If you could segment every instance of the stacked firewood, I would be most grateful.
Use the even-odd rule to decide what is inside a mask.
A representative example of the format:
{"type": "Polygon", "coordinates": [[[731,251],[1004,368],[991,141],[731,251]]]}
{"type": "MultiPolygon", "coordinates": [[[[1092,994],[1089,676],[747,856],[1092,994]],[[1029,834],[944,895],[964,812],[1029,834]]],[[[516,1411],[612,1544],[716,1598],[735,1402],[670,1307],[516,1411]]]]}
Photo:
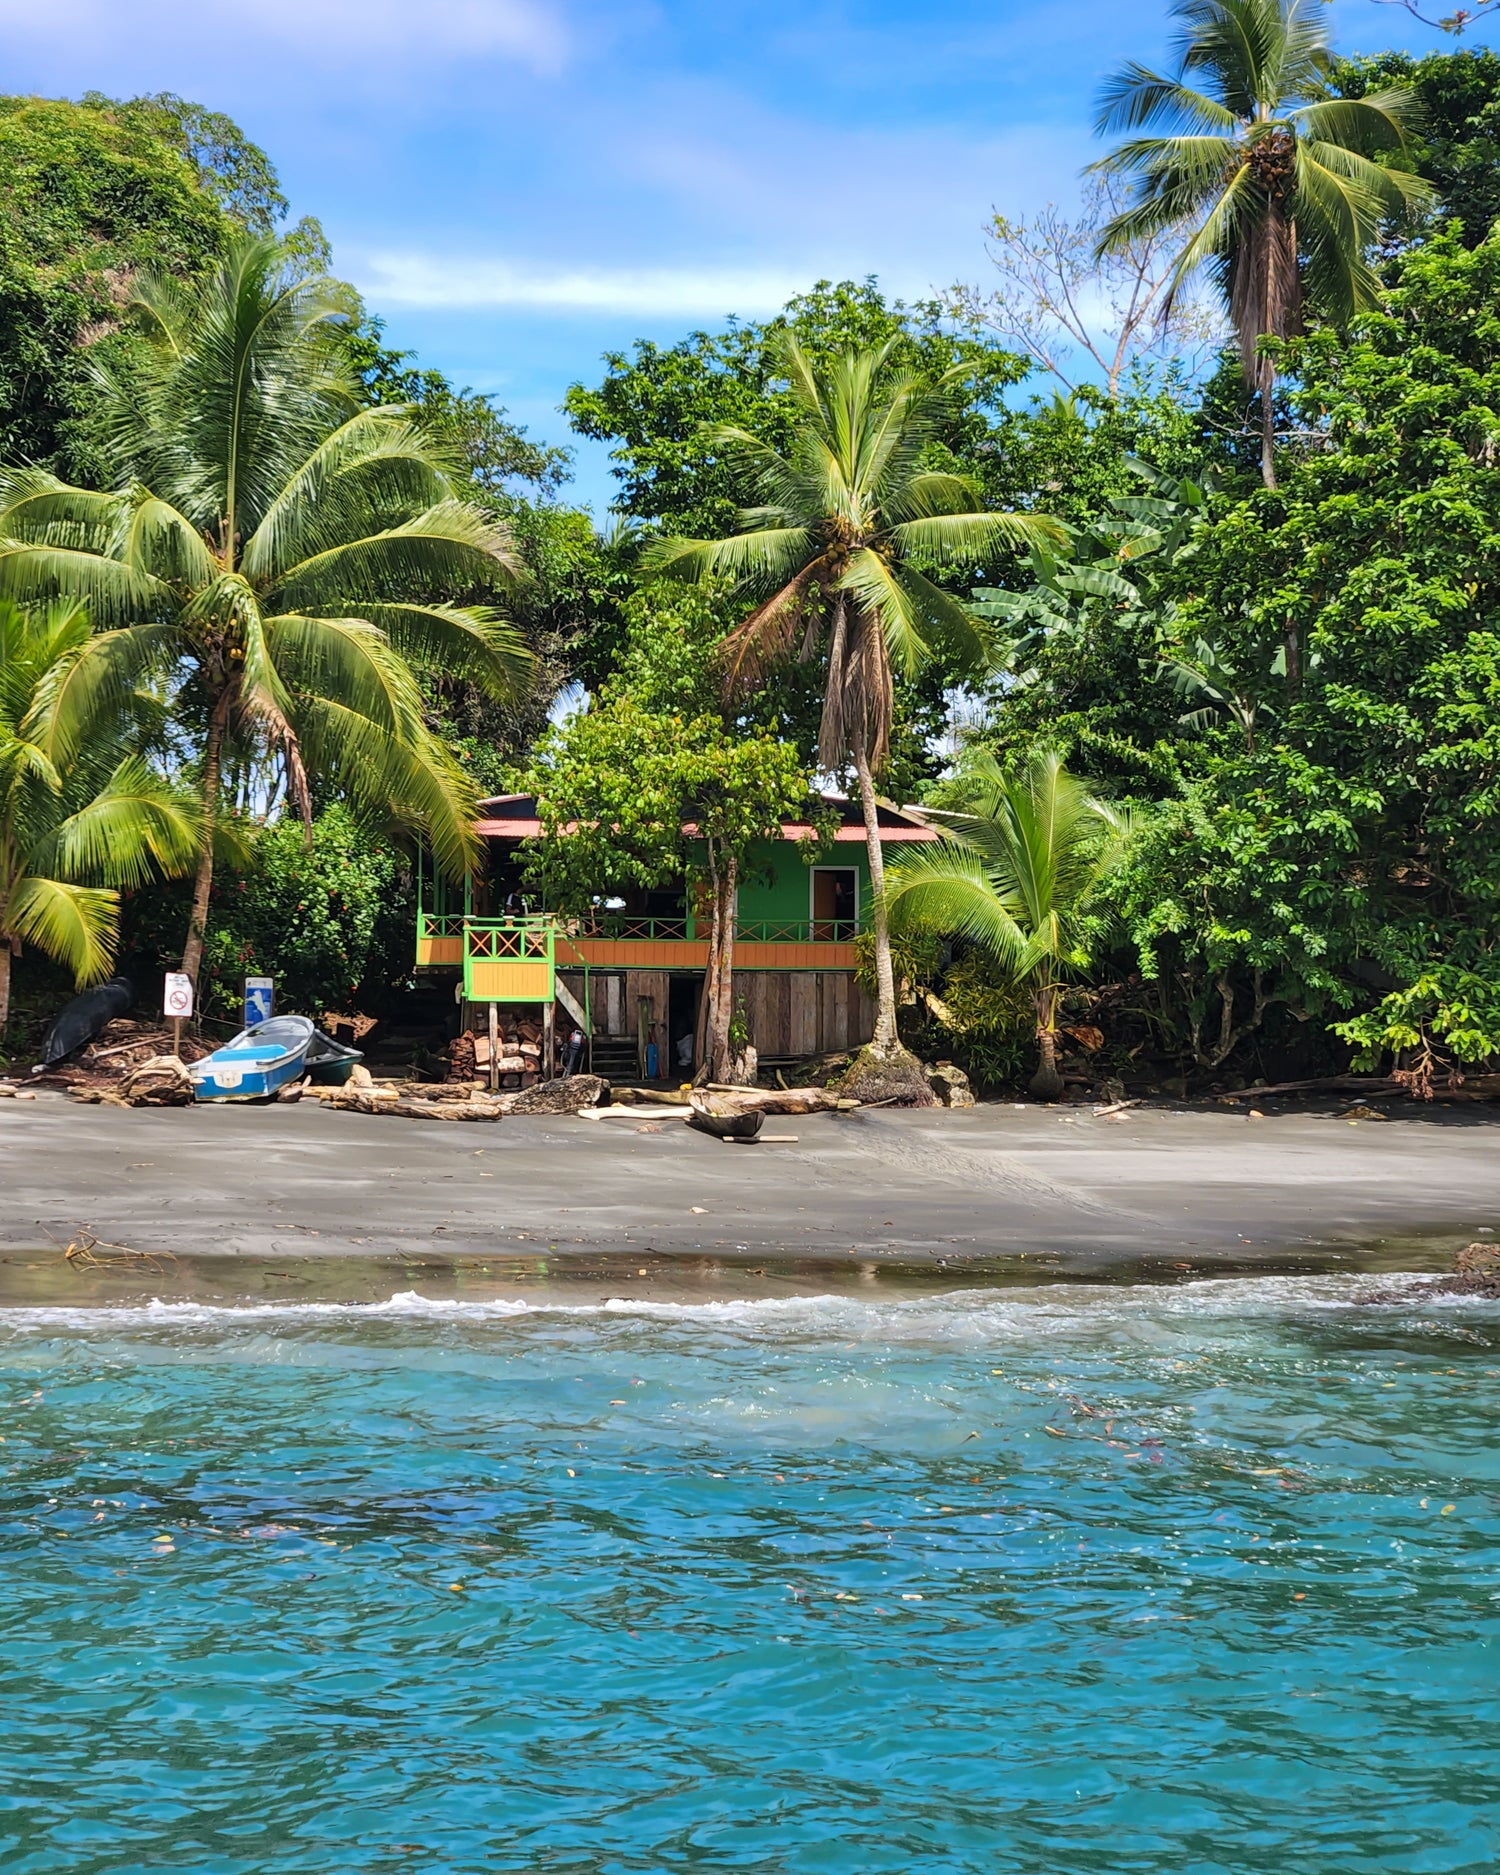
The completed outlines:
{"type": "MultiPolygon", "coordinates": [[[[510,1089],[523,1089],[536,1085],[541,1079],[543,1043],[542,1023],[539,1019],[505,1014],[500,1020],[494,1071],[501,1086],[510,1089]]],[[[489,1082],[491,1066],[491,1045],[488,1033],[468,1029],[450,1044],[449,1080],[489,1082]]]]}

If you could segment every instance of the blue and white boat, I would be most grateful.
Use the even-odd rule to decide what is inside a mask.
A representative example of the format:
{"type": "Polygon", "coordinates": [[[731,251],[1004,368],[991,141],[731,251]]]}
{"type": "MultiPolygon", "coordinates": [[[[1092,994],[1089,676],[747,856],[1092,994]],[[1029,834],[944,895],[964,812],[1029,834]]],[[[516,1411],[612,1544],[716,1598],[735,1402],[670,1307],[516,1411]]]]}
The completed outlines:
{"type": "Polygon", "coordinates": [[[280,1088],[301,1076],[316,1031],[310,1019],[295,1014],[272,1017],[241,1032],[231,1042],[188,1068],[196,1100],[262,1100],[273,1096],[280,1088]]]}

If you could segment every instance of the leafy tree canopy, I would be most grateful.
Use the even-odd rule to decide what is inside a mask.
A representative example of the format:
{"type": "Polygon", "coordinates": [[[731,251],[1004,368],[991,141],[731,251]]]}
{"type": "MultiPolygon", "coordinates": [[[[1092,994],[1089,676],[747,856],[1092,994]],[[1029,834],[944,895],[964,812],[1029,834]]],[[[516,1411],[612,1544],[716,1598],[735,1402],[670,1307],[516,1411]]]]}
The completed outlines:
{"type": "Polygon", "coordinates": [[[82,105],[125,127],[142,130],[179,151],[193,166],[199,186],[216,201],[223,212],[252,233],[271,234],[289,208],[270,158],[226,115],[166,92],[127,99],[112,99],[99,92],[88,92],[81,101],[82,105]]]}
{"type": "Polygon", "coordinates": [[[597,909],[603,896],[627,886],[661,887],[682,879],[705,839],[726,854],[742,856],[753,840],[778,834],[781,819],[806,812],[811,780],[792,747],[771,733],[743,734],[727,727],[716,713],[687,716],[647,710],[629,694],[618,694],[599,707],[576,714],[543,738],[529,779],[544,832],[529,856],[529,874],[557,907],[582,912],[597,909]]]}
{"type": "Polygon", "coordinates": [[[1369,1060],[1422,1024],[1436,1045],[1454,1028],[1453,1052],[1469,1060],[1500,1052],[1500,1031],[1486,1025],[1500,971],[1495,952],[1500,873],[1495,841],[1500,705],[1500,466],[1500,239],[1468,250],[1454,233],[1414,246],[1396,262],[1387,310],[1361,318],[1349,340],[1319,331],[1287,348],[1297,415],[1309,436],[1279,490],[1217,497],[1189,552],[1168,566],[1148,605],[1097,604],[1079,637],[1039,661],[1039,679],[996,711],[994,739],[1017,753],[1060,737],[1086,766],[1156,806],[1114,887],[1134,935],[1137,961],[1164,992],[1163,1015],[1202,1067],[1214,1067],[1263,1023],[1309,1060],[1348,1061],[1328,1030],[1334,1019],[1369,1060]],[[1168,679],[1173,660],[1207,677],[1191,711],[1168,679]],[[1238,682],[1261,711],[1253,739],[1226,694],[1238,682]],[[1300,683],[1288,677],[1284,648],[1294,634],[1305,652],[1300,683]],[[1389,1022],[1358,1022],[1386,994],[1389,1022]]]}
{"type": "Polygon", "coordinates": [[[2,97],[0,106],[0,318],[0,426],[9,460],[30,461],[87,479],[93,468],[78,432],[79,418],[93,403],[88,346],[115,329],[133,276],[146,266],[196,272],[212,261],[229,225],[217,199],[202,187],[194,162],[150,121],[93,106],[27,97],[2,97]]]}
{"type": "Polygon", "coordinates": [[[1410,161],[1437,190],[1436,220],[1457,217],[1469,246],[1484,241],[1500,216],[1500,56],[1485,48],[1432,54],[1417,59],[1399,51],[1340,61],[1332,75],[1337,88],[1345,97],[1360,97],[1397,85],[1411,85],[1421,106],[1410,161]]]}

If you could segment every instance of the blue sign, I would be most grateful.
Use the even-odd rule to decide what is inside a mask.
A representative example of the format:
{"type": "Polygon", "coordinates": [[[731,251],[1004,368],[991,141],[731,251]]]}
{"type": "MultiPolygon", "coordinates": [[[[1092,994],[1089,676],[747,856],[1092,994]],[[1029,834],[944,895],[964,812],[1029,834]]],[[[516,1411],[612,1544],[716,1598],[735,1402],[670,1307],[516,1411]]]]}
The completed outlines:
{"type": "Polygon", "coordinates": [[[268,977],[246,977],[244,984],[244,1026],[248,1028],[270,1019],[273,1012],[273,998],[274,980],[268,977]]]}

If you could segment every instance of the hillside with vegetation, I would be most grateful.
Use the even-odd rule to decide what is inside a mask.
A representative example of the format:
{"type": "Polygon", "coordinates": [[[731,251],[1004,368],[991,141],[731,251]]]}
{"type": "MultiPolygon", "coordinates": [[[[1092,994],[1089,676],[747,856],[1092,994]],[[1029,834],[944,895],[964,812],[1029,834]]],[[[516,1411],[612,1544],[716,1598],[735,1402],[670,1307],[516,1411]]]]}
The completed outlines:
{"type": "MultiPolygon", "coordinates": [[[[1500,60],[1485,50],[1335,59],[1319,44],[1255,63],[1207,39],[1182,73],[1122,72],[1100,104],[1100,169],[1079,220],[997,221],[989,273],[907,304],[869,282],[814,281],[776,317],[631,346],[579,371],[565,419],[613,452],[617,510],[598,518],[569,503],[569,451],[526,435],[492,401],[389,346],[311,218],[292,225],[272,160],[211,109],[176,98],[0,99],[0,508],[0,797],[13,804],[0,845],[0,939],[10,963],[12,1055],[73,985],[121,967],[146,986],[185,959],[211,1012],[229,1009],[246,969],[273,973],[309,1009],[394,1007],[410,987],[414,849],[421,842],[457,882],[475,857],[468,825],[483,794],[524,787],[564,831],[609,798],[608,839],[536,862],[565,900],[602,865],[659,885],[697,867],[677,807],[713,804],[726,906],[742,847],[814,783],[929,809],[948,837],[930,877],[897,865],[865,947],[881,1050],[953,1055],[986,1086],[1228,1087],[1378,1069],[1423,1090],[1499,1065],[1500,517],[1500,60]],[[226,392],[248,307],[262,336],[251,427],[226,392]],[[1126,309],[1110,330],[1076,330],[1069,307],[1112,300],[1126,309]]],[[[726,1037],[734,1001],[728,963],[715,1020],[726,1037]]]]}

